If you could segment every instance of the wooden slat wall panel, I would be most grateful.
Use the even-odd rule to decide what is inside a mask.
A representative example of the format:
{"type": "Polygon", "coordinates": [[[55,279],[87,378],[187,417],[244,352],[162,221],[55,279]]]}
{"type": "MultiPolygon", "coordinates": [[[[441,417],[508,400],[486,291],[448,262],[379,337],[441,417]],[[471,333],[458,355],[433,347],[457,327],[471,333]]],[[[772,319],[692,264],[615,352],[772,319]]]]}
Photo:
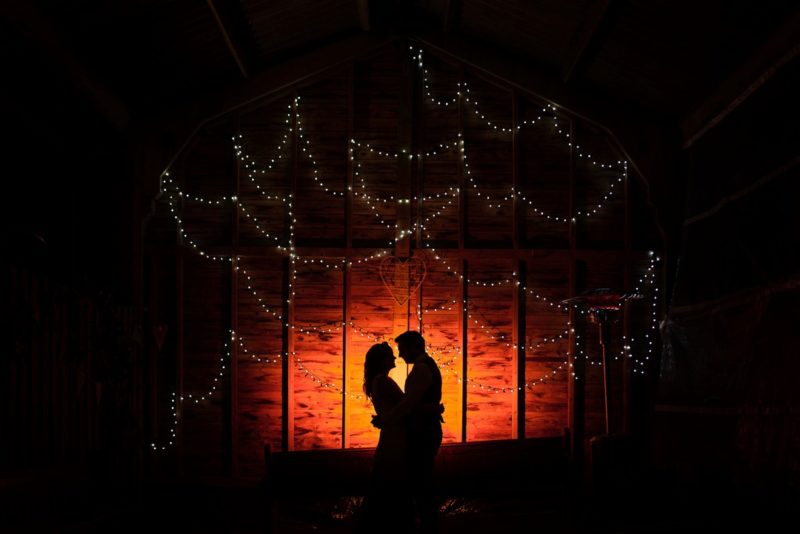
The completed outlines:
{"type": "Polygon", "coordinates": [[[343,297],[343,271],[316,266],[298,267],[294,283],[294,345],[297,360],[305,369],[295,364],[294,393],[295,416],[294,449],[337,448],[342,446],[342,400],[340,390],[343,386],[342,321],[343,297]],[[306,370],[313,375],[306,375],[306,370]],[[329,333],[330,328],[336,331],[329,333]]]}
{"type": "MultiPolygon", "coordinates": [[[[378,242],[390,248],[393,242],[397,220],[397,162],[394,158],[389,159],[363,150],[356,150],[354,154],[354,195],[352,219],[353,240],[378,242]]],[[[396,143],[389,145],[395,147],[396,143]]]]}
{"type": "MultiPolygon", "coordinates": [[[[517,385],[512,383],[512,370],[515,363],[515,353],[511,346],[512,342],[513,284],[509,283],[494,287],[486,287],[473,283],[469,287],[468,358],[468,379],[472,381],[467,390],[467,441],[512,438],[512,414],[516,399],[515,393],[498,393],[480,387],[481,385],[496,388],[513,388],[517,385]]],[[[473,261],[469,263],[471,281],[493,281],[510,278],[514,268],[512,260],[499,258],[473,261]]]]}
{"type": "MultiPolygon", "coordinates": [[[[376,150],[398,153],[402,147],[398,147],[398,127],[401,89],[404,85],[400,61],[410,61],[402,50],[390,50],[384,54],[369,61],[356,63],[354,70],[354,115],[353,119],[354,139],[358,142],[372,146],[376,150]]],[[[397,195],[397,183],[398,163],[396,159],[373,153],[363,147],[355,150],[354,170],[358,173],[354,178],[355,197],[353,202],[352,225],[353,240],[379,240],[388,244],[395,234],[393,226],[396,222],[396,202],[380,203],[379,219],[363,195],[371,197],[374,206],[377,199],[388,199],[397,195]],[[379,223],[381,219],[393,227],[389,229],[379,223]]]]}
{"type": "Polygon", "coordinates": [[[576,150],[577,159],[575,168],[576,190],[576,210],[590,213],[589,217],[580,217],[577,229],[577,242],[579,247],[622,250],[624,246],[624,183],[617,180],[625,175],[619,168],[623,159],[621,155],[609,145],[607,135],[582,123],[575,123],[575,142],[580,148],[576,150]],[[610,169],[601,167],[610,163],[616,166],[610,169]],[[608,201],[603,199],[605,195],[609,195],[608,201]]]}
{"type": "MultiPolygon", "coordinates": [[[[293,98],[288,95],[240,116],[237,135],[243,136],[236,142],[242,147],[240,163],[240,181],[239,242],[243,245],[257,245],[274,246],[280,243],[285,246],[288,238],[285,234],[285,219],[289,205],[281,200],[289,197],[289,177],[292,170],[291,160],[292,150],[293,98]]],[[[230,142],[231,150],[234,142],[230,142]]]]}
{"type": "Polygon", "coordinates": [[[422,194],[426,199],[423,203],[421,212],[418,217],[423,227],[421,237],[424,242],[429,242],[454,244],[458,243],[458,226],[459,222],[458,193],[459,157],[458,153],[446,153],[426,158],[423,163],[424,175],[423,181],[424,187],[422,194]]]}
{"type": "Polygon", "coordinates": [[[467,181],[468,228],[467,233],[469,240],[510,244],[512,229],[512,209],[510,197],[512,182],[512,135],[508,132],[502,133],[499,128],[511,128],[512,106],[511,93],[492,85],[480,78],[466,77],[470,90],[470,102],[464,106],[465,128],[464,134],[466,163],[473,182],[467,181]],[[486,121],[491,121],[497,128],[487,125],[486,121]],[[485,119],[475,114],[476,109],[485,119]]]}
{"type": "Polygon", "coordinates": [[[0,399],[3,405],[0,416],[4,431],[0,465],[17,473],[50,468],[88,468],[90,460],[104,466],[110,476],[124,476],[123,467],[134,467],[143,443],[131,438],[136,434],[132,422],[140,418],[141,365],[135,337],[138,333],[132,309],[114,304],[109,298],[90,294],[70,288],[40,272],[8,263],[1,271],[0,288],[8,332],[8,350],[0,362],[0,399]]]}
{"type": "Polygon", "coordinates": [[[553,114],[552,110],[539,103],[522,101],[519,122],[528,121],[528,124],[523,124],[519,130],[521,196],[518,201],[521,210],[525,213],[523,235],[527,246],[559,248],[565,248],[569,241],[569,225],[552,218],[569,218],[569,177],[570,155],[569,139],[564,135],[570,131],[570,120],[553,114]],[[532,126],[529,121],[536,121],[532,126]]]}
{"type": "Polygon", "coordinates": [[[526,394],[525,433],[527,438],[558,436],[563,434],[564,428],[568,426],[567,417],[568,374],[560,362],[552,362],[544,360],[531,360],[526,363],[526,373],[535,383],[526,394]]]}
{"type": "Polygon", "coordinates": [[[304,222],[294,230],[298,244],[305,241],[320,242],[343,241],[345,228],[344,197],[327,193],[321,184],[333,191],[340,193],[346,190],[347,159],[350,141],[347,134],[348,122],[348,75],[346,71],[332,74],[330,78],[300,90],[299,108],[303,138],[300,145],[298,166],[297,191],[294,209],[296,219],[304,222]]]}
{"type": "MultiPolygon", "coordinates": [[[[185,192],[192,195],[197,195],[210,199],[217,199],[234,194],[235,175],[234,170],[234,151],[231,140],[232,125],[225,124],[206,129],[197,138],[188,153],[181,171],[182,180],[178,180],[185,192]]],[[[181,202],[182,207],[181,211],[185,230],[190,239],[194,240],[200,248],[230,243],[233,206],[231,202],[224,202],[219,205],[212,205],[183,198],[181,202]]]]}
{"type": "Polygon", "coordinates": [[[240,343],[238,354],[238,384],[239,432],[238,441],[239,465],[242,473],[256,473],[263,468],[263,445],[268,444],[274,452],[280,450],[281,440],[281,338],[282,258],[277,256],[273,258],[240,258],[238,304],[239,302],[237,333],[240,343]]]}
{"type": "Polygon", "coordinates": [[[430,198],[424,203],[420,217],[426,229],[422,234],[422,239],[458,243],[458,194],[460,166],[459,137],[459,112],[456,97],[461,74],[459,67],[439,61],[435,56],[424,56],[424,62],[427,72],[427,85],[423,85],[423,92],[417,129],[418,141],[417,153],[423,155],[421,194],[430,198]],[[442,103],[447,102],[447,106],[437,105],[437,101],[442,103]],[[445,143],[450,147],[442,147],[445,143]]]}
{"type": "Polygon", "coordinates": [[[223,459],[225,430],[223,421],[225,406],[225,394],[215,394],[208,400],[195,403],[188,399],[188,395],[205,395],[216,384],[218,390],[226,391],[225,385],[229,379],[229,366],[224,346],[229,337],[230,281],[230,264],[209,260],[195,255],[185,257],[183,278],[185,284],[183,308],[184,337],[183,376],[183,392],[184,400],[180,415],[179,441],[183,447],[184,470],[199,475],[222,475],[224,471],[223,459]],[[226,358],[226,372],[220,377],[221,366],[220,358],[226,358]]]}

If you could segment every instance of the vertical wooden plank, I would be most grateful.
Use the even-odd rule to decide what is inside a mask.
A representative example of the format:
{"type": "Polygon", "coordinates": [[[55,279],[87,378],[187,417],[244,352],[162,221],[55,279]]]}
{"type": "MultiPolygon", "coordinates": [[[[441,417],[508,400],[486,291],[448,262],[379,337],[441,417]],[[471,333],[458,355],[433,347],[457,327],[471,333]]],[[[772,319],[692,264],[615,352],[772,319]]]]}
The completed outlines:
{"type": "MultiPolygon", "coordinates": [[[[631,255],[631,226],[630,222],[631,212],[630,204],[631,200],[628,176],[626,171],[623,184],[624,206],[624,224],[623,235],[625,257],[624,270],[624,291],[628,292],[633,289],[632,280],[633,259],[631,255]]],[[[632,397],[630,363],[626,352],[623,347],[622,354],[622,381],[623,385],[622,396],[623,423],[622,428],[623,434],[629,435],[631,431],[631,409],[632,397]]],[[[627,343],[630,338],[631,332],[630,308],[626,301],[623,307],[623,322],[622,326],[623,336],[623,345],[627,343]]]]}
{"type": "MultiPolygon", "coordinates": [[[[228,345],[229,360],[227,364],[229,369],[229,387],[228,391],[229,405],[229,424],[227,441],[229,445],[229,459],[230,475],[236,479],[239,475],[239,361],[239,345],[229,333],[225,338],[228,345]]],[[[230,332],[238,332],[239,292],[238,257],[234,255],[231,259],[230,278],[230,332]]],[[[232,223],[231,238],[232,250],[236,251],[239,247],[240,219],[239,206],[238,202],[232,202],[232,223]]],[[[238,159],[234,157],[231,162],[234,174],[234,180],[232,195],[238,199],[241,195],[241,165],[238,159]]],[[[237,131],[240,131],[239,119],[237,115],[237,131]]]]}
{"type": "MultiPolygon", "coordinates": [[[[149,434],[152,443],[158,440],[159,418],[161,412],[158,400],[158,393],[161,374],[158,367],[160,348],[155,340],[155,325],[159,322],[160,312],[160,300],[158,296],[158,274],[163,267],[160,263],[161,256],[153,254],[148,257],[144,267],[149,273],[149,283],[146,284],[148,295],[146,300],[149,319],[147,323],[151,330],[144,334],[144,339],[154,339],[153,341],[144,345],[152,348],[146,351],[149,371],[148,375],[149,387],[149,434]]],[[[91,384],[91,366],[92,362],[91,353],[87,353],[87,381],[91,384]]],[[[93,403],[89,402],[87,406],[91,407],[93,403]]],[[[91,421],[91,411],[88,419],[91,421]]]]}
{"type": "MultiPolygon", "coordinates": [[[[176,299],[177,303],[176,308],[176,384],[175,389],[179,400],[184,399],[184,294],[185,290],[184,285],[184,259],[182,254],[178,254],[176,258],[176,299]]],[[[175,444],[178,451],[183,451],[184,447],[183,434],[179,428],[175,444]]],[[[179,453],[178,458],[178,471],[180,476],[184,476],[184,455],[179,453]]],[[[179,421],[183,418],[184,403],[180,401],[175,404],[179,421]]],[[[172,399],[168,398],[167,403],[171,405],[172,399]]],[[[168,421],[169,428],[172,428],[171,421],[168,421]]]]}
{"type": "MultiPolygon", "coordinates": [[[[459,154],[458,185],[459,189],[458,200],[458,255],[461,273],[460,296],[460,306],[461,320],[459,326],[459,334],[461,341],[461,367],[460,371],[461,383],[461,442],[467,442],[467,414],[468,392],[468,326],[469,322],[468,307],[469,303],[468,284],[469,265],[464,257],[468,228],[468,205],[464,153],[464,137],[465,113],[463,97],[458,99],[458,128],[459,154]]],[[[465,75],[463,64],[460,69],[459,86],[462,93],[465,86],[465,75]]]]}
{"type": "Polygon", "coordinates": [[[74,414],[72,410],[74,403],[68,402],[65,394],[67,387],[71,382],[71,376],[75,368],[65,362],[67,331],[68,333],[67,316],[67,307],[72,299],[72,295],[65,295],[61,294],[56,308],[57,317],[54,364],[57,369],[53,399],[56,412],[56,423],[55,428],[56,440],[56,459],[62,461],[66,458],[67,442],[70,432],[70,420],[74,414]]]}
{"type": "Polygon", "coordinates": [[[44,332],[45,340],[43,355],[43,368],[44,376],[41,403],[44,438],[44,452],[46,456],[52,458],[57,449],[57,437],[56,426],[57,420],[55,408],[55,390],[57,379],[57,362],[58,314],[58,305],[54,283],[48,281],[47,306],[47,327],[44,332]]]}
{"type": "MultiPolygon", "coordinates": [[[[399,110],[399,118],[397,130],[398,135],[397,140],[400,154],[398,161],[396,197],[398,202],[395,255],[400,258],[406,258],[410,256],[410,237],[404,234],[410,229],[411,215],[411,208],[412,160],[408,157],[413,154],[414,132],[414,82],[416,78],[414,74],[417,70],[408,60],[402,62],[402,72],[405,85],[400,95],[399,110]]],[[[406,304],[406,326],[401,331],[408,330],[408,308],[409,300],[406,304]]]]}
{"type": "MultiPolygon", "coordinates": [[[[345,246],[347,251],[352,250],[352,219],[354,187],[354,148],[351,142],[354,138],[355,122],[355,64],[351,63],[348,70],[348,93],[347,97],[348,101],[347,150],[347,159],[345,201],[345,246]]],[[[344,322],[349,323],[349,316],[347,316],[344,322]]],[[[345,258],[346,262],[350,258],[345,258]]]]}
{"type": "Polygon", "coordinates": [[[514,293],[513,324],[512,345],[514,346],[516,363],[514,379],[511,383],[516,385],[516,422],[512,421],[512,434],[518,439],[524,439],[526,435],[526,390],[525,386],[526,380],[526,336],[527,314],[526,291],[527,282],[526,278],[527,264],[525,260],[515,260],[516,280],[516,285],[514,293]]]}
{"type": "Polygon", "coordinates": [[[86,440],[89,450],[95,448],[96,430],[96,416],[97,408],[95,396],[94,385],[95,381],[94,377],[95,359],[96,356],[94,348],[90,342],[91,336],[91,329],[90,322],[84,318],[87,314],[84,308],[92,303],[87,302],[86,306],[82,306],[80,322],[82,323],[83,337],[81,344],[81,348],[85,350],[87,354],[86,391],[88,410],[88,415],[86,440]]]}
{"type": "MultiPolygon", "coordinates": [[[[459,189],[458,202],[459,215],[458,216],[458,249],[462,255],[465,247],[468,225],[467,220],[468,214],[468,203],[466,177],[464,159],[464,129],[465,121],[464,114],[465,112],[463,98],[458,98],[458,118],[459,164],[458,185],[459,189]]],[[[462,90],[465,85],[465,80],[464,69],[462,65],[460,76],[460,86],[462,90]]],[[[463,333],[465,337],[467,333],[466,328],[463,333]]]]}
{"type": "Polygon", "coordinates": [[[292,266],[289,258],[285,258],[282,264],[283,268],[282,301],[282,314],[283,318],[282,331],[281,368],[282,372],[281,389],[282,416],[281,427],[281,451],[289,451],[294,449],[294,427],[293,382],[293,335],[289,328],[292,321],[290,317],[291,306],[289,300],[291,292],[290,288],[291,270],[292,266]]]}
{"type": "Polygon", "coordinates": [[[585,428],[585,392],[586,370],[586,354],[581,352],[586,343],[586,311],[584,306],[570,308],[571,323],[573,324],[571,346],[572,374],[570,378],[570,400],[569,422],[570,420],[572,458],[576,476],[580,477],[583,473],[585,428]]]}
{"type": "Polygon", "coordinates": [[[460,299],[461,320],[459,327],[459,336],[461,340],[461,353],[462,353],[460,374],[461,380],[461,442],[467,442],[467,423],[468,379],[468,324],[469,320],[468,313],[468,261],[461,258],[460,263],[461,270],[460,299]]]}
{"type": "Polygon", "coordinates": [[[517,196],[516,191],[520,190],[520,145],[518,123],[519,125],[519,112],[520,104],[518,92],[512,91],[512,120],[511,124],[512,138],[512,185],[514,193],[512,196],[512,243],[515,255],[524,243],[524,238],[523,234],[525,227],[523,218],[525,213],[525,208],[519,202],[517,196]]]}
{"type": "Polygon", "coordinates": [[[343,335],[342,344],[342,382],[343,386],[342,390],[342,447],[346,448],[350,447],[350,438],[347,425],[350,404],[348,392],[353,393],[349,391],[350,377],[347,362],[347,357],[348,349],[352,346],[351,337],[351,329],[349,328],[352,296],[352,278],[351,267],[348,261],[345,260],[343,266],[343,307],[342,311],[343,315],[342,328],[343,335]]]}
{"type": "MultiPolygon", "coordinates": [[[[527,316],[526,295],[525,291],[527,267],[525,260],[518,260],[518,253],[523,241],[521,234],[524,228],[522,221],[523,210],[519,203],[515,192],[512,196],[512,243],[514,251],[515,286],[512,316],[512,344],[514,348],[515,368],[515,376],[511,383],[516,385],[516,392],[515,417],[512,417],[512,435],[519,439],[524,439],[526,435],[525,426],[526,391],[524,386],[526,379],[526,332],[527,316]]],[[[512,141],[512,187],[514,192],[519,191],[520,181],[520,154],[518,125],[519,121],[519,94],[513,90],[512,95],[512,119],[511,123],[512,141]]]]}

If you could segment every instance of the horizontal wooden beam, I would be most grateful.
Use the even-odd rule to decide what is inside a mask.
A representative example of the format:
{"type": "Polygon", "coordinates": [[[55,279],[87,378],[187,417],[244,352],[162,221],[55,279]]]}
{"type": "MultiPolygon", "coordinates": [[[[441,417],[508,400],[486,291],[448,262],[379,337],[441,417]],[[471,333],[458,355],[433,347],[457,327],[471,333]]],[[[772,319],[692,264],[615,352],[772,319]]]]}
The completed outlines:
{"type": "MultiPolygon", "coordinates": [[[[437,253],[449,259],[463,258],[469,260],[475,260],[502,257],[509,259],[536,261],[537,259],[563,253],[567,257],[571,251],[570,247],[558,248],[503,249],[493,248],[436,248],[437,253]]],[[[366,257],[387,250],[386,248],[360,248],[355,246],[350,248],[342,247],[295,247],[296,254],[302,258],[326,258],[333,259],[366,257]]],[[[286,257],[273,247],[255,246],[210,246],[203,249],[206,253],[218,256],[231,256],[269,258],[279,259],[286,257]]],[[[624,249],[615,250],[605,249],[579,248],[574,250],[575,259],[596,260],[598,254],[622,258],[632,261],[647,257],[650,249],[636,249],[626,253],[624,249]]],[[[147,254],[167,256],[178,255],[200,257],[196,250],[190,247],[152,246],[147,249],[147,254]]],[[[380,261],[377,257],[374,261],[380,261]]]]}

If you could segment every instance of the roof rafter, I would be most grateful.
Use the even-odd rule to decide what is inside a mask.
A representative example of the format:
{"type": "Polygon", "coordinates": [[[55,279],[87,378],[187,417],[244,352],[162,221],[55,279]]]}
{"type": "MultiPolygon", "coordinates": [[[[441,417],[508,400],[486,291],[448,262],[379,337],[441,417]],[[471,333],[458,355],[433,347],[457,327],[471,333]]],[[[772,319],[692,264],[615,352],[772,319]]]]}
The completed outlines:
{"type": "Polygon", "coordinates": [[[584,19],[570,41],[567,55],[563,61],[562,72],[562,79],[566,84],[578,72],[582,64],[585,64],[600,46],[602,35],[610,22],[611,6],[614,0],[595,0],[588,6],[584,19]]]}
{"type": "Polygon", "coordinates": [[[242,43],[242,40],[235,37],[236,33],[236,26],[230,15],[231,7],[227,4],[226,0],[207,0],[207,3],[214,17],[232,56],[244,78],[249,78],[249,68],[244,53],[245,48],[242,43]]]}

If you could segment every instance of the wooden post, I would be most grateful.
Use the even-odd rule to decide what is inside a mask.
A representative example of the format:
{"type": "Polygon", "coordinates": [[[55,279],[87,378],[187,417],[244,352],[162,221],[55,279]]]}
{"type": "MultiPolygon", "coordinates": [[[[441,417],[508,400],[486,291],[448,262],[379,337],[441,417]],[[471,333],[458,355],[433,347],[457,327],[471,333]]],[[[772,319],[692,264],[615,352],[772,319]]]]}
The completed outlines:
{"type": "Polygon", "coordinates": [[[468,315],[468,265],[467,260],[461,260],[461,271],[462,275],[460,289],[461,294],[460,305],[461,318],[459,332],[462,343],[462,353],[460,374],[461,378],[461,442],[467,442],[467,411],[468,389],[468,326],[469,322],[468,315]]]}
{"type": "MultiPolygon", "coordinates": [[[[584,460],[585,418],[585,358],[578,352],[585,343],[585,314],[572,306],[569,311],[570,322],[572,326],[570,337],[570,357],[569,361],[570,371],[568,387],[568,422],[570,430],[570,449],[573,473],[577,481],[582,481],[584,460]]],[[[577,240],[577,223],[571,223],[569,227],[570,269],[569,291],[570,297],[574,297],[578,292],[578,261],[576,256],[577,240]]],[[[569,179],[569,211],[568,215],[571,221],[576,214],[575,151],[574,146],[570,144],[569,179]]],[[[570,120],[570,139],[575,139],[575,127],[574,120],[570,120]]]]}
{"type": "Polygon", "coordinates": [[[282,402],[281,439],[281,451],[291,451],[294,447],[294,413],[293,392],[294,374],[293,370],[294,352],[294,341],[292,333],[289,327],[293,322],[293,307],[290,300],[292,289],[292,274],[293,262],[288,258],[284,258],[283,263],[282,308],[283,325],[282,330],[282,367],[281,398],[282,402]]]}
{"type": "MultiPolygon", "coordinates": [[[[524,208],[519,204],[516,193],[512,197],[512,241],[514,252],[514,270],[516,274],[513,301],[513,325],[512,344],[515,348],[514,358],[516,362],[515,379],[512,383],[516,386],[516,416],[512,421],[512,434],[519,439],[524,439],[526,435],[525,427],[526,417],[526,325],[527,319],[526,296],[525,292],[527,264],[524,260],[519,260],[519,250],[522,244],[524,227],[524,208]]],[[[519,96],[515,90],[512,94],[512,187],[515,192],[519,189],[520,179],[520,154],[518,125],[519,121],[519,96]]]]}
{"type": "MultiPolygon", "coordinates": [[[[461,275],[460,294],[460,307],[461,319],[459,327],[459,336],[461,340],[461,367],[460,371],[461,383],[461,442],[467,442],[467,412],[468,390],[468,327],[469,323],[468,314],[468,263],[464,256],[465,247],[467,240],[468,224],[467,220],[468,216],[466,176],[462,149],[464,140],[464,105],[462,98],[458,98],[458,126],[460,147],[459,145],[458,182],[459,186],[458,203],[459,212],[458,219],[458,246],[461,275]]],[[[461,87],[464,87],[465,77],[462,65],[460,75],[461,87]]]]}
{"type": "MultiPolygon", "coordinates": [[[[182,254],[176,255],[176,299],[177,303],[176,310],[176,393],[175,406],[179,420],[183,418],[184,405],[181,400],[184,393],[184,291],[184,259],[182,254]]],[[[178,427],[175,446],[179,452],[178,457],[178,473],[181,478],[184,474],[184,456],[180,453],[184,450],[183,445],[183,432],[178,427]]]]}
{"type": "Polygon", "coordinates": [[[526,435],[525,427],[526,419],[526,324],[526,277],[527,265],[524,260],[515,260],[516,280],[517,284],[514,289],[514,307],[513,314],[514,324],[513,339],[512,343],[515,348],[516,371],[514,384],[517,390],[516,419],[512,424],[513,432],[517,439],[525,439],[526,435]]]}

